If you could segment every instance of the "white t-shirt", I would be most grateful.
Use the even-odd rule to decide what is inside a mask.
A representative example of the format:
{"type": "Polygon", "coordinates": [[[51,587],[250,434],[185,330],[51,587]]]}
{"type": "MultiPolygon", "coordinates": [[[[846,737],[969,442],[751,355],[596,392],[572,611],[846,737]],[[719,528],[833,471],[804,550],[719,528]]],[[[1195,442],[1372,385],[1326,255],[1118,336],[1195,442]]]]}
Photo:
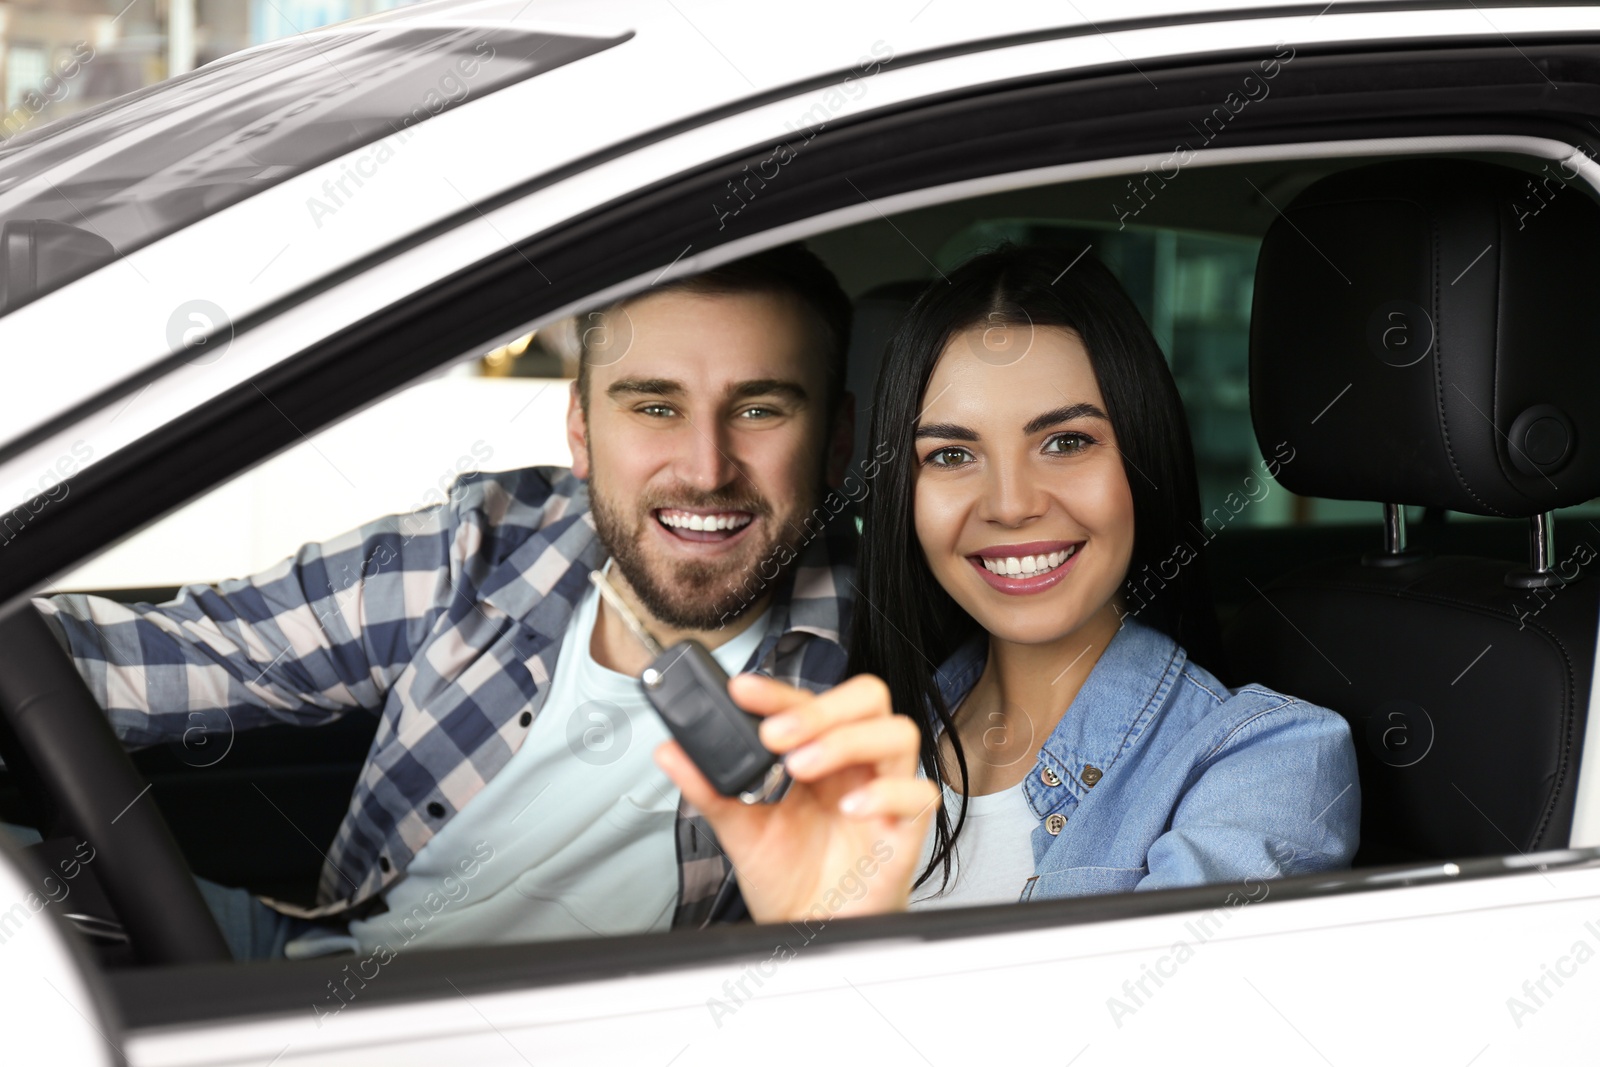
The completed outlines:
{"type": "MultiPolygon", "coordinates": [[[[675,827],[680,793],[653,762],[653,750],[671,735],[643,695],[638,679],[599,665],[589,650],[600,598],[592,585],[579,603],[560,652],[548,696],[518,751],[472,800],[415,855],[404,876],[386,891],[387,913],[350,923],[350,931],[364,951],[385,942],[393,951],[415,944],[499,943],[667,930],[679,895],[675,827]]],[[[712,654],[730,675],[742,669],[761,641],[769,614],[765,612],[712,654]]]]}
{"type": "MultiPolygon", "coordinates": [[[[1036,873],[1031,836],[1040,820],[1029,805],[1021,782],[994,794],[968,797],[965,822],[955,844],[949,891],[939,893],[943,869],[936,869],[930,880],[912,891],[908,909],[913,910],[1017,902],[1028,880],[1036,873]]],[[[947,786],[943,789],[943,803],[953,824],[960,811],[961,797],[947,786]]],[[[936,835],[930,828],[917,871],[925,869],[933,851],[936,835]]]]}

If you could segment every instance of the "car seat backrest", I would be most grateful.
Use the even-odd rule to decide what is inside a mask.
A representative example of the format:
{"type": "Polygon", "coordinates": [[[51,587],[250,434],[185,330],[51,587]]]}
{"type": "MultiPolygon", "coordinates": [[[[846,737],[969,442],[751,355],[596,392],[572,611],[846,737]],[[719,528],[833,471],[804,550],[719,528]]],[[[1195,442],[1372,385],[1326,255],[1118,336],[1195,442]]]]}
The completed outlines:
{"type": "Polygon", "coordinates": [[[1285,207],[1264,238],[1257,267],[1250,338],[1251,412],[1262,454],[1288,456],[1276,473],[1281,485],[1303,495],[1385,503],[1387,542],[1359,560],[1321,561],[1269,583],[1224,634],[1233,685],[1254,680],[1337,710],[1352,727],[1362,773],[1362,863],[1483,855],[1567,846],[1593,667],[1600,579],[1585,573],[1600,555],[1587,545],[1551,546],[1548,511],[1600,496],[1600,207],[1556,164],[1536,175],[1486,162],[1437,159],[1360,166],[1316,182],[1285,207]],[[1533,566],[1405,551],[1401,504],[1528,519],[1541,553],[1533,566]]]}

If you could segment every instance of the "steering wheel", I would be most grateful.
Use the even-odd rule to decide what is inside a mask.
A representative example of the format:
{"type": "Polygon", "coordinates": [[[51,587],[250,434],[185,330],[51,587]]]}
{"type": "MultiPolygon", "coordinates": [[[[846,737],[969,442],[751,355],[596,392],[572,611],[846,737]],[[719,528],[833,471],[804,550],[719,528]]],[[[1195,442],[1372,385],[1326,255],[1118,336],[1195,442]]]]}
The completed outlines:
{"type": "Polygon", "coordinates": [[[0,617],[0,644],[8,660],[0,675],[0,718],[69,828],[92,845],[97,879],[120,919],[138,959],[149,964],[229,962],[233,957],[157,805],[143,794],[149,789],[114,733],[105,714],[37,610],[26,599],[0,617]]]}

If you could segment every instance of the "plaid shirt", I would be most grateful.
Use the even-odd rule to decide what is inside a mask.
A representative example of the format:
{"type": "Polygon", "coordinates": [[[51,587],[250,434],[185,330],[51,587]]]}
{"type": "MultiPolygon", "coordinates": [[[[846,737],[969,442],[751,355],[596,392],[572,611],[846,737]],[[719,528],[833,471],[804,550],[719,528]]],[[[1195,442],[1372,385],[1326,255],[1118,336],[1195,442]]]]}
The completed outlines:
{"type": "MultiPolygon", "coordinates": [[[[376,735],[343,822],[328,852],[314,908],[269,901],[281,911],[310,918],[366,914],[404,873],[413,856],[509,762],[541,709],[575,605],[590,587],[587,574],[606,560],[589,508],[587,484],[562,467],[539,467],[496,473],[469,473],[457,479],[448,502],[417,513],[384,517],[326,542],[304,545],[294,556],[253,577],[186,586],[168,604],[128,604],[81,594],[61,594],[33,601],[69,652],[121,739],[131,747],[179,740],[196,725],[194,712],[225,711],[235,730],[281,723],[315,727],[357,708],[379,715],[376,735]]],[[[775,592],[768,630],[746,667],[814,691],[824,691],[843,677],[857,534],[853,507],[834,491],[806,527],[809,538],[775,592]]],[[[739,899],[733,873],[702,815],[680,799],[676,833],[680,893],[673,926],[697,926],[737,914],[739,899]]],[[[756,596],[772,576],[756,574],[745,587],[756,596]]]]}

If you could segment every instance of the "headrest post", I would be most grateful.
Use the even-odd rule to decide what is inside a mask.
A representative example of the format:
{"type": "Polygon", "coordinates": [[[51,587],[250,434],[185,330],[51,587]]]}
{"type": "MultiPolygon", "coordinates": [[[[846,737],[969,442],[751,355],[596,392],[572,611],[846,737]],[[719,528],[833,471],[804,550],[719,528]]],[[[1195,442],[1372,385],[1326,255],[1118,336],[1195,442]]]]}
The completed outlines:
{"type": "Polygon", "coordinates": [[[1553,538],[1554,512],[1546,511],[1530,517],[1530,540],[1531,570],[1516,569],[1508,573],[1504,579],[1506,585],[1515,588],[1544,588],[1567,584],[1551,567],[1551,561],[1554,555],[1553,538]]]}
{"type": "Polygon", "coordinates": [[[1398,555],[1404,553],[1406,546],[1405,512],[1401,504],[1384,503],[1384,524],[1385,554],[1398,555]]]}
{"type": "Polygon", "coordinates": [[[1551,568],[1551,560],[1553,553],[1553,512],[1546,511],[1530,517],[1530,531],[1533,569],[1539,572],[1549,572],[1551,568]]]}
{"type": "Polygon", "coordinates": [[[1384,551],[1365,553],[1362,557],[1362,565],[1384,567],[1401,566],[1416,562],[1424,558],[1424,553],[1406,548],[1406,522],[1403,504],[1384,503],[1384,551]]]}

